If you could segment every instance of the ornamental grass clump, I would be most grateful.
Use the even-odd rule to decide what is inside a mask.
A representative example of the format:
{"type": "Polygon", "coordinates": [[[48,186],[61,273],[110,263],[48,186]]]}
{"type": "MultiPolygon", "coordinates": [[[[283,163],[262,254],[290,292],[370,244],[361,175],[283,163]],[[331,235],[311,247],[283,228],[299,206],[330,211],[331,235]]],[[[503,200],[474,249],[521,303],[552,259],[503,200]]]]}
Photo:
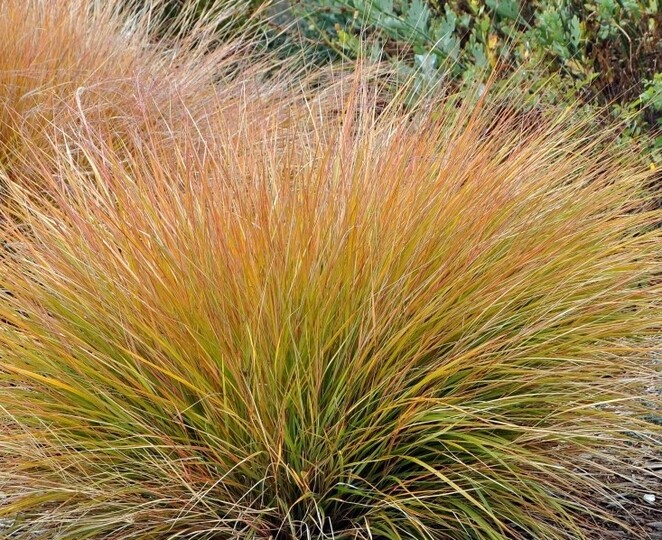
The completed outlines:
{"type": "MultiPolygon", "coordinates": [[[[651,338],[660,329],[660,212],[648,208],[644,187],[648,178],[635,159],[572,118],[572,110],[523,118],[486,98],[421,106],[405,115],[395,106],[377,107],[359,74],[340,111],[329,97],[287,124],[255,123],[250,131],[218,114],[202,149],[195,145],[160,146],[157,138],[126,141],[141,152],[117,156],[104,132],[67,139],[52,152],[41,179],[51,195],[46,201],[17,178],[5,178],[12,203],[5,208],[3,235],[13,248],[4,255],[0,286],[9,291],[0,305],[0,521],[10,539],[455,539],[596,538],[620,520],[608,510],[620,478],[632,473],[655,449],[661,427],[648,420],[660,405],[660,396],[646,390],[660,381],[651,338]]],[[[249,94],[243,105],[247,119],[259,100],[249,94]]]]}

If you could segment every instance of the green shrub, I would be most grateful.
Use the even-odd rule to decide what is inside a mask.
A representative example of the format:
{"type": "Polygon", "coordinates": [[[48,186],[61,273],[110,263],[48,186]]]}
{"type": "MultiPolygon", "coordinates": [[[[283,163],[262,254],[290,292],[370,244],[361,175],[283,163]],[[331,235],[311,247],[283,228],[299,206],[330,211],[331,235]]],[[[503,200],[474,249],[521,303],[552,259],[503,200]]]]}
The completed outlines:
{"type": "Polygon", "coordinates": [[[662,167],[662,137],[660,133],[660,110],[653,105],[662,90],[652,82],[660,72],[659,60],[662,56],[662,11],[658,0],[538,0],[523,2],[518,0],[278,0],[273,2],[253,0],[236,3],[219,0],[180,0],[169,2],[171,18],[187,6],[196,6],[189,12],[201,14],[210,9],[222,10],[231,7],[243,15],[232,20],[237,30],[245,28],[250,20],[267,46],[298,57],[304,52],[308,62],[353,61],[360,56],[393,60],[399,66],[402,81],[418,76],[418,83],[414,90],[420,93],[443,77],[447,83],[474,85],[488,77],[494,68],[516,70],[522,78],[522,84],[535,90],[541,85],[545,86],[544,99],[554,102],[572,103],[580,101],[594,111],[607,112],[607,124],[614,119],[627,125],[622,137],[644,153],[652,166],[662,167]]]}
{"type": "Polygon", "coordinates": [[[398,60],[406,78],[413,72],[418,74],[422,84],[437,79],[441,73],[473,83],[486,77],[495,66],[533,69],[527,84],[538,86],[541,69],[553,78],[551,82],[544,77],[549,99],[568,102],[579,100],[591,105],[603,106],[613,102],[612,113],[620,121],[629,120],[628,137],[636,137],[645,150],[652,151],[651,158],[662,165],[662,154],[658,151],[660,140],[655,133],[659,126],[660,111],[640,99],[640,94],[648,95],[647,81],[652,81],[660,70],[659,60],[662,56],[662,12],[658,0],[595,0],[588,2],[577,0],[538,0],[527,2],[516,0],[455,1],[421,0],[317,0],[313,2],[290,1],[292,17],[305,20],[297,27],[310,42],[322,44],[330,58],[354,58],[365,53],[366,38],[373,42],[373,55],[398,60]]]}

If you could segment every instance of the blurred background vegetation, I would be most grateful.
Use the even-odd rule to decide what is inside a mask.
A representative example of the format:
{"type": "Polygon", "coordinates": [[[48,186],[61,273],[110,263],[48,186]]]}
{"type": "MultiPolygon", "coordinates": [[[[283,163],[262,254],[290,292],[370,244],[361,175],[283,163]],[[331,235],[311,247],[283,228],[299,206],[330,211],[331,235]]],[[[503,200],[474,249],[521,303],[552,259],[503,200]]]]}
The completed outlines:
{"type": "MultiPolygon", "coordinates": [[[[415,76],[419,92],[442,78],[456,86],[479,84],[497,68],[502,73],[515,72],[522,85],[538,98],[563,103],[581,103],[587,112],[598,110],[626,124],[622,139],[639,147],[655,169],[662,165],[662,0],[256,0],[196,0],[194,17],[202,17],[211,11],[228,13],[231,26],[236,29],[254,28],[266,46],[290,54],[303,53],[309,62],[321,63],[352,60],[365,55],[390,62],[403,77],[415,76]],[[544,84],[545,92],[537,92],[544,84]]],[[[174,24],[178,13],[192,0],[166,0],[165,25],[174,24]]]]}

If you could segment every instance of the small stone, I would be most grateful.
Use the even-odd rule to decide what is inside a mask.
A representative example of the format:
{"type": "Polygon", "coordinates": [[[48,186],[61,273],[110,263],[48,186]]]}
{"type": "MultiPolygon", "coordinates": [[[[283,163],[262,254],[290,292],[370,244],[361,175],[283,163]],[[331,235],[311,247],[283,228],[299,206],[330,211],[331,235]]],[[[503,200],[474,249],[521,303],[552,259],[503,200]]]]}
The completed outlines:
{"type": "Polygon", "coordinates": [[[656,500],[656,498],[654,494],[647,494],[643,495],[643,500],[648,503],[653,504],[656,500]]]}
{"type": "Polygon", "coordinates": [[[658,531],[662,531],[662,521],[658,521],[654,522],[651,522],[647,524],[648,527],[654,530],[658,531]]]}

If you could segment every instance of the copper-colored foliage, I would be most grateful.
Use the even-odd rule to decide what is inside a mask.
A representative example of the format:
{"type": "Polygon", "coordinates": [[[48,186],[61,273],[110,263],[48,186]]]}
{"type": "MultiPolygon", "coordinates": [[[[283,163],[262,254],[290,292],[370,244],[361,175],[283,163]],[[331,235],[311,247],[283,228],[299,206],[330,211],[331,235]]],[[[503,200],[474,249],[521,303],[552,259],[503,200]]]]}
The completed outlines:
{"type": "Polygon", "coordinates": [[[647,169],[570,111],[540,111],[528,123],[501,102],[517,99],[507,93],[425,101],[407,110],[397,95],[385,106],[378,68],[265,76],[263,63],[226,77],[210,76],[237,62],[244,45],[229,43],[209,58],[189,46],[174,63],[164,60],[173,44],[151,43],[147,29],[127,30],[111,12],[90,20],[87,0],[53,2],[4,2],[0,26],[43,38],[0,46],[0,79],[58,57],[59,70],[45,69],[3,91],[3,238],[8,244],[0,271],[0,361],[0,528],[13,538],[104,539],[212,539],[581,538],[600,533],[619,519],[608,510],[618,477],[651,455],[661,427],[649,420],[659,413],[659,365],[651,361],[660,324],[660,230],[651,226],[661,217],[646,205],[647,169]]]}

